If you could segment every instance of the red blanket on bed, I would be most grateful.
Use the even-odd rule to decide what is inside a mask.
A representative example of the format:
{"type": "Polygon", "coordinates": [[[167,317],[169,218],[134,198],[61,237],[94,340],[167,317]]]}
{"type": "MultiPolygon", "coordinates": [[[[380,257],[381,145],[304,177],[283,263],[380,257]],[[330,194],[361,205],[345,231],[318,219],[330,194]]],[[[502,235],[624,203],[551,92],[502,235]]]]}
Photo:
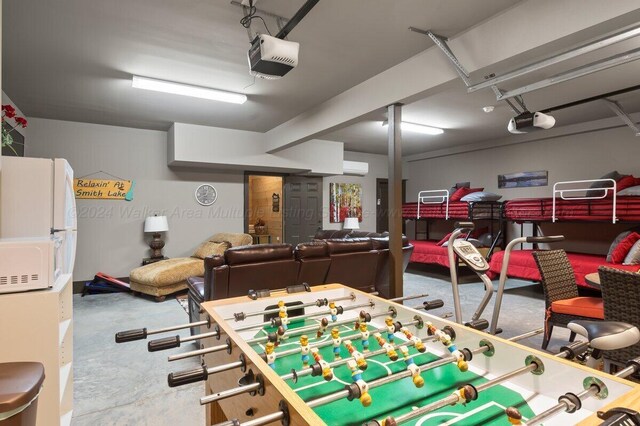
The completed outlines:
{"type": "MultiPolygon", "coordinates": [[[[590,273],[597,272],[599,266],[606,266],[635,272],[640,269],[640,265],[633,265],[627,266],[619,264],[606,263],[606,257],[602,255],[597,255],[574,253],[567,253],[570,262],[575,272],[576,278],[578,285],[590,288],[585,282],[585,275],[590,273]]],[[[514,250],[511,254],[507,273],[510,278],[518,278],[536,281],[540,281],[540,275],[536,264],[532,254],[533,250],[514,250]]],[[[499,276],[502,267],[502,263],[504,252],[497,252],[492,256],[490,264],[490,271],[499,276]]]]}

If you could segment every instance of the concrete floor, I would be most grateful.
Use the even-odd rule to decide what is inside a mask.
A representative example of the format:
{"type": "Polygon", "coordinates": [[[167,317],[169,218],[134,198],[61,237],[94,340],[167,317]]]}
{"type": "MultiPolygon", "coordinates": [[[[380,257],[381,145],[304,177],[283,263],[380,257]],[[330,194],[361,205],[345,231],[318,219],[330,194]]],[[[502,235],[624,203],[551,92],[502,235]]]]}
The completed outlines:
{"type": "MultiPolygon", "coordinates": [[[[198,360],[192,359],[169,363],[167,359],[168,354],[196,349],[192,343],[176,350],[152,353],[147,352],[145,341],[116,344],[113,335],[120,330],[146,327],[150,329],[186,322],[188,316],[173,297],[162,303],[126,294],[74,295],[74,407],[72,424],[79,426],[125,425],[184,426],[199,426],[204,424],[204,410],[199,404],[199,398],[203,393],[203,384],[194,384],[177,388],[168,388],[166,378],[169,372],[198,367],[198,360]]],[[[542,327],[544,318],[544,304],[540,285],[520,280],[509,280],[505,294],[500,321],[504,337],[509,337],[542,327]]],[[[443,299],[446,307],[431,312],[437,314],[454,311],[451,287],[446,269],[411,264],[405,275],[405,295],[429,293],[431,298],[443,299]]],[[[483,287],[475,275],[466,275],[460,288],[461,302],[465,319],[471,317],[483,292],[483,287]]],[[[549,346],[550,351],[558,350],[568,339],[569,331],[557,329],[549,346]]],[[[542,336],[536,336],[520,343],[539,349],[542,336]]],[[[483,316],[489,320],[493,307],[493,299],[483,316]]],[[[407,301],[408,306],[418,305],[422,300],[407,301]]],[[[180,335],[188,335],[188,331],[180,331],[180,335]]]]}

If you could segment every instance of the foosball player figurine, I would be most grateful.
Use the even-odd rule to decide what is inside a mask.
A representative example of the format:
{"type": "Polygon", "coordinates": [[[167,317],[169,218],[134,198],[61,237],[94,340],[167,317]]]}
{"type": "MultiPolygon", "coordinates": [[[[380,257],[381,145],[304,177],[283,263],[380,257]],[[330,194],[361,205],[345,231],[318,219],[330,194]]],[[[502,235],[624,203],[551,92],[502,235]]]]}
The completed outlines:
{"type": "Polygon", "coordinates": [[[359,399],[361,403],[365,408],[371,405],[372,399],[368,391],[369,388],[367,383],[362,379],[362,370],[360,370],[354,360],[349,360],[347,363],[348,368],[352,371],[352,379],[355,385],[358,387],[360,395],[359,399]]]}
{"type": "Polygon", "coordinates": [[[310,353],[309,340],[307,335],[303,335],[300,337],[301,353],[301,357],[303,365],[303,367],[308,367],[310,358],[309,353],[310,353]]]}
{"type": "Polygon", "coordinates": [[[329,322],[327,319],[328,318],[322,318],[320,322],[319,328],[318,328],[316,336],[318,338],[322,337],[328,326],[329,322]]]}
{"type": "Polygon", "coordinates": [[[282,326],[286,332],[287,328],[288,330],[289,318],[288,320],[287,306],[286,306],[284,301],[279,301],[277,305],[278,305],[279,309],[279,317],[281,321],[282,326]]]}
{"type": "Polygon", "coordinates": [[[365,358],[362,353],[358,352],[353,344],[351,340],[345,340],[344,343],[345,346],[355,361],[359,369],[363,370],[363,371],[367,369],[368,365],[365,358]]]}
{"type": "Polygon", "coordinates": [[[333,301],[329,303],[329,305],[330,313],[332,322],[336,322],[337,320],[338,309],[335,303],[333,301]]]}
{"type": "Polygon", "coordinates": [[[339,328],[335,327],[331,329],[331,335],[333,342],[333,347],[334,359],[337,360],[341,359],[340,348],[342,342],[342,338],[340,336],[339,328]]]}
{"type": "Polygon", "coordinates": [[[266,361],[267,363],[270,367],[275,369],[275,359],[276,361],[275,345],[274,343],[270,341],[266,343],[265,347],[266,361]]]}
{"type": "Polygon", "coordinates": [[[478,397],[478,392],[474,386],[466,384],[452,393],[458,397],[458,401],[451,405],[460,404],[466,405],[468,402],[476,400],[478,397]]]}
{"type": "Polygon", "coordinates": [[[370,333],[367,327],[367,324],[363,322],[364,323],[360,323],[359,328],[362,337],[361,339],[363,352],[368,352],[369,350],[369,339],[370,333]]]}
{"type": "Polygon", "coordinates": [[[420,368],[416,365],[414,360],[410,356],[408,348],[405,346],[400,346],[399,349],[402,354],[408,370],[411,372],[414,385],[418,388],[424,387],[424,380],[419,373],[421,373],[420,368]]]}
{"type": "Polygon", "coordinates": [[[423,353],[427,350],[424,344],[421,339],[413,335],[406,327],[402,327],[400,331],[406,336],[408,340],[412,341],[414,343],[414,347],[421,353],[423,353]]]}
{"type": "Polygon", "coordinates": [[[398,355],[393,346],[387,342],[386,341],[382,336],[380,333],[375,333],[374,336],[380,347],[386,350],[386,353],[390,360],[395,361],[398,359],[398,355]]]}
{"type": "Polygon", "coordinates": [[[311,354],[319,367],[321,371],[323,378],[327,381],[331,381],[333,378],[333,372],[331,368],[328,363],[324,360],[319,352],[318,348],[315,347],[311,349],[311,354]]]}
{"type": "Polygon", "coordinates": [[[276,347],[280,344],[281,340],[285,339],[285,331],[283,327],[279,326],[277,330],[268,334],[268,341],[274,344],[275,348],[276,347]]]}
{"type": "Polygon", "coordinates": [[[522,416],[518,409],[515,407],[508,407],[505,411],[506,414],[508,418],[510,424],[515,425],[522,425],[522,416]]]}
{"type": "Polygon", "coordinates": [[[363,310],[359,311],[359,316],[355,323],[354,330],[359,330],[362,323],[370,322],[371,320],[371,315],[363,310]]]}
{"type": "Polygon", "coordinates": [[[388,332],[387,333],[387,339],[389,343],[393,344],[395,338],[394,334],[397,330],[396,326],[393,321],[393,317],[386,317],[385,319],[385,323],[387,327],[388,332]]]}
{"type": "Polygon", "coordinates": [[[432,323],[428,322],[427,325],[428,334],[434,336],[443,344],[456,360],[457,366],[461,372],[466,372],[468,369],[468,364],[462,352],[458,350],[455,344],[453,344],[451,337],[443,331],[436,328],[432,323]]]}

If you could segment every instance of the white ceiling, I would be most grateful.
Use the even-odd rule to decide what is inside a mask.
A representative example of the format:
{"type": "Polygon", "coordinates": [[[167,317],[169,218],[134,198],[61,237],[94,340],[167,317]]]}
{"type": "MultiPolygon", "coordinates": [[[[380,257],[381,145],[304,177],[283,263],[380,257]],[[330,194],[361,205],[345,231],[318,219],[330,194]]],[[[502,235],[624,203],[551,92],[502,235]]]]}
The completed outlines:
{"type": "MultiPolygon", "coordinates": [[[[516,4],[519,0],[348,0],[321,0],[288,37],[301,43],[300,65],[279,81],[254,80],[249,76],[246,55],[249,43],[247,32],[239,23],[243,11],[226,0],[22,0],[3,3],[3,89],[27,116],[165,130],[174,122],[179,122],[264,132],[433,45],[426,37],[406,30],[410,26],[429,29],[449,37],[459,33],[516,4]],[[131,89],[131,74],[247,93],[250,100],[242,106],[131,89]]],[[[433,136],[404,133],[404,155],[509,136],[505,127],[513,112],[503,103],[498,103],[489,88],[468,95],[462,81],[453,81],[440,92],[403,107],[403,120],[446,128],[445,135],[433,136]],[[495,112],[486,115],[480,107],[496,104],[495,112]]],[[[639,61],[529,94],[524,97],[530,110],[537,110],[638,84],[639,61]]],[[[343,141],[347,150],[386,153],[386,130],[379,124],[386,116],[381,110],[348,127],[322,136],[326,139],[343,141]]],[[[595,59],[640,46],[640,38],[502,85],[502,89],[511,89],[595,59]]],[[[614,115],[604,104],[594,103],[552,113],[560,126],[614,115]]],[[[305,0],[259,0],[258,7],[289,18],[305,0]]],[[[640,92],[617,97],[629,112],[640,111],[640,92]]],[[[501,73],[517,64],[509,63],[471,75],[476,83],[488,72],[501,73]]],[[[265,18],[272,34],[278,30],[274,19],[265,18]]],[[[256,20],[253,28],[262,32],[262,24],[256,20]]],[[[534,59],[523,56],[521,65],[534,59]]],[[[544,56],[554,52],[550,50],[536,53],[544,56]]]]}

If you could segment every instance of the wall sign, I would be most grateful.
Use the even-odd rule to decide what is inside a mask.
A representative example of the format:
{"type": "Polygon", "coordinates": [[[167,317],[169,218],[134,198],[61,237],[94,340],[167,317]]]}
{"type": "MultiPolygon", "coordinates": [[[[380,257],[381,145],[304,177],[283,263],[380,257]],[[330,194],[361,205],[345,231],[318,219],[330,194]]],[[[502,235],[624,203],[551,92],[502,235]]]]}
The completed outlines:
{"type": "Polygon", "coordinates": [[[74,181],[74,192],[76,199],[106,199],[131,201],[133,198],[133,190],[135,185],[135,181],[129,180],[90,179],[83,178],[76,178],[74,181]]]}

